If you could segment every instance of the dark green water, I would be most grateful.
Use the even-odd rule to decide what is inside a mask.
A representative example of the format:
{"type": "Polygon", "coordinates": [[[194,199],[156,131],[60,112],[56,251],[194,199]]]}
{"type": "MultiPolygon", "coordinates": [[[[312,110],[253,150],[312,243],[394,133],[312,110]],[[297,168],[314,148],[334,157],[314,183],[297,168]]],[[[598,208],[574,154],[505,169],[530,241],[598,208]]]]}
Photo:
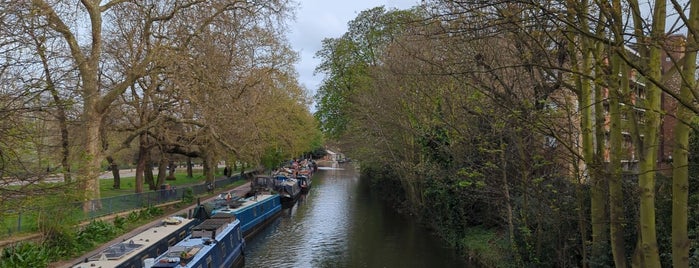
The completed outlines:
{"type": "Polygon", "coordinates": [[[428,231],[420,226],[413,219],[396,213],[378,198],[370,194],[368,186],[358,178],[358,174],[350,164],[345,164],[336,169],[321,169],[314,175],[312,189],[293,208],[285,210],[280,218],[246,244],[246,267],[430,267],[472,267],[428,231]]]}

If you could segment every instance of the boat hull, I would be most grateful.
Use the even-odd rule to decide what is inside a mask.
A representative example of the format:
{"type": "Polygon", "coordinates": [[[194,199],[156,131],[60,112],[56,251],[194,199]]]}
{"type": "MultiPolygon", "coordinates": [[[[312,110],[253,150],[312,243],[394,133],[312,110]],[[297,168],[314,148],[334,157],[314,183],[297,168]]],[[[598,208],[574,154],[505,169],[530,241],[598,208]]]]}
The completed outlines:
{"type": "Polygon", "coordinates": [[[274,195],[262,194],[261,195],[253,196],[246,198],[240,201],[232,202],[230,203],[235,203],[239,206],[231,209],[230,205],[217,209],[213,210],[212,214],[221,213],[233,213],[241,222],[241,230],[245,239],[250,239],[261,230],[263,229],[281,214],[282,204],[280,196],[275,194],[274,195]]]}
{"type": "Polygon", "coordinates": [[[226,213],[220,213],[209,219],[204,221],[193,229],[192,234],[185,239],[169,249],[168,252],[160,256],[151,267],[163,268],[180,267],[183,263],[185,267],[240,267],[244,262],[243,248],[245,243],[240,230],[240,222],[234,215],[226,213]]]}

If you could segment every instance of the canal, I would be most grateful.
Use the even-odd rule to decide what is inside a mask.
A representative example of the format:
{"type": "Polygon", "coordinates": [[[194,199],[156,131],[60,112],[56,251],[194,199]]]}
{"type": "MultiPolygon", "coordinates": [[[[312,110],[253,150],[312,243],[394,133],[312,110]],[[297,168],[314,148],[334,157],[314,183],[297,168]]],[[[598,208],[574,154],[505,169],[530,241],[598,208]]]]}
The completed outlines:
{"type": "Polygon", "coordinates": [[[377,197],[370,194],[369,188],[364,181],[360,181],[358,173],[350,163],[332,168],[322,168],[314,175],[312,188],[308,194],[302,197],[294,207],[284,210],[280,218],[247,243],[246,252],[246,267],[472,267],[461,259],[454,250],[447,248],[445,244],[419,225],[413,219],[396,213],[377,197]]]}

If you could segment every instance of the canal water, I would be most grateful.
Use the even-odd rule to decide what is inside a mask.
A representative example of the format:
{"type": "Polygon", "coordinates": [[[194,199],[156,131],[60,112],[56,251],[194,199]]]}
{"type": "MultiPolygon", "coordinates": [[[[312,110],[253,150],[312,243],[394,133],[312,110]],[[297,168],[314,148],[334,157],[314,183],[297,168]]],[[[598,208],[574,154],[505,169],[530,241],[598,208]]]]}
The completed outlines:
{"type": "Polygon", "coordinates": [[[395,212],[377,197],[370,194],[369,188],[364,181],[360,181],[358,173],[351,164],[345,164],[332,168],[322,168],[314,174],[312,187],[309,193],[301,198],[294,207],[284,210],[280,218],[246,243],[246,267],[418,267],[472,267],[427,230],[418,225],[415,220],[395,212]]]}

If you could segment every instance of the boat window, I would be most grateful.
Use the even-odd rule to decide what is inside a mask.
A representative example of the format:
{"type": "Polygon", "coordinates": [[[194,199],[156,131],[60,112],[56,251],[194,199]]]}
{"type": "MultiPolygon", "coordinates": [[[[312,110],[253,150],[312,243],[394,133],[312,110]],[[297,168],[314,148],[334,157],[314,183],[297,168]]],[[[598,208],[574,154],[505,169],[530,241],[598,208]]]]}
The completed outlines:
{"type": "Polygon", "coordinates": [[[170,246],[174,246],[176,244],[176,240],[174,237],[168,240],[168,245],[170,246]]]}
{"type": "Polygon", "coordinates": [[[184,230],[179,233],[179,238],[182,239],[186,236],[186,232],[184,230]]]}
{"type": "Polygon", "coordinates": [[[209,256],[206,261],[207,267],[208,268],[212,268],[212,258],[213,257],[209,256]]]}
{"type": "Polygon", "coordinates": [[[222,243],[221,249],[222,255],[223,256],[228,255],[226,254],[227,250],[226,252],[226,247],[225,243],[222,243]]]}

